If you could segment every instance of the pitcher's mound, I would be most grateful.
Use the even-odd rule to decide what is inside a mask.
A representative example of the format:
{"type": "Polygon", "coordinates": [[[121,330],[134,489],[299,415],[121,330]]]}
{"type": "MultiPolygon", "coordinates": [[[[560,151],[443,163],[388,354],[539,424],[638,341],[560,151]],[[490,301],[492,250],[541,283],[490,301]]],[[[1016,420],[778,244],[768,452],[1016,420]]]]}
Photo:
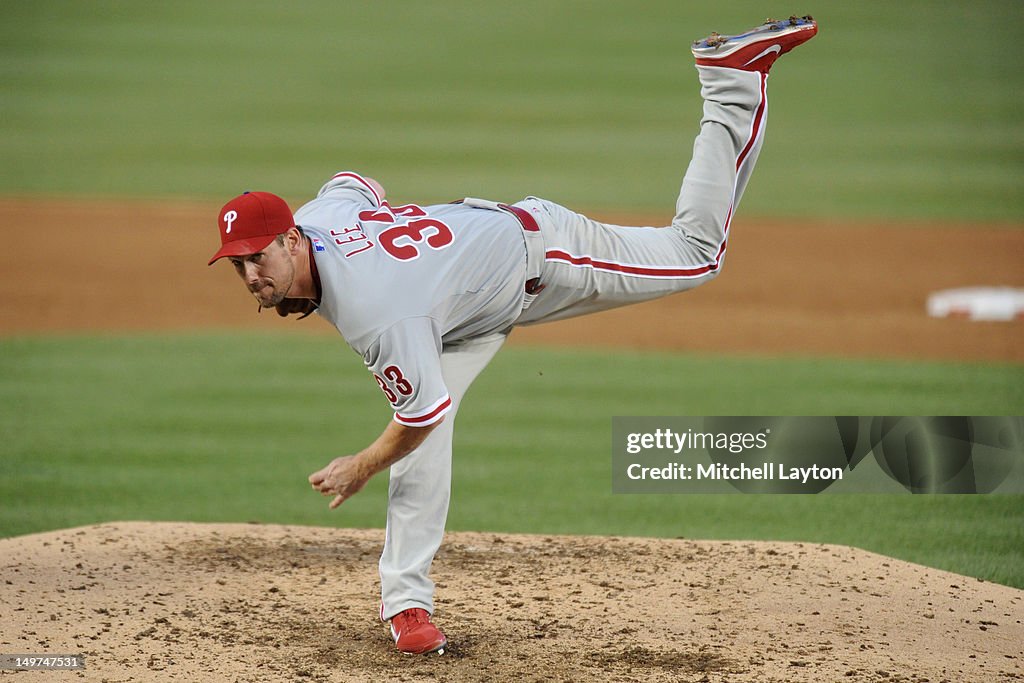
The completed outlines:
{"type": "MultiPolygon", "coordinates": [[[[395,653],[385,626],[379,622],[376,567],[383,531],[279,526],[117,523],[0,540],[0,653],[85,655],[85,680],[136,681],[718,681],[983,682],[1024,680],[1024,591],[906,563],[846,547],[803,544],[449,533],[432,571],[438,583],[437,621],[452,643],[445,656],[413,657],[395,653]]],[[[59,680],[75,680],[82,674],[66,673],[59,680]]]]}

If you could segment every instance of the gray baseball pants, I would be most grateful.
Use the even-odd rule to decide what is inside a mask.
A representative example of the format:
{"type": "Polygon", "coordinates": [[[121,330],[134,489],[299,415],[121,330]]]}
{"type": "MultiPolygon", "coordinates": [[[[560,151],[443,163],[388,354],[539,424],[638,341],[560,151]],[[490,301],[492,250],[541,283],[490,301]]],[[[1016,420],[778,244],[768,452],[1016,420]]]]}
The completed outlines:
{"type": "MultiPolygon", "coordinates": [[[[731,220],[754,167],[764,138],[767,113],[766,74],[713,67],[698,67],[704,104],[701,126],[680,191],[672,224],[666,228],[617,226],[600,223],[549,201],[532,197],[515,204],[531,212],[542,229],[544,255],[541,282],[544,286],[515,324],[547,322],[648,300],[693,288],[715,277],[722,267],[731,220]]],[[[453,403],[451,412],[418,449],[391,467],[386,540],[379,567],[382,584],[381,618],[386,620],[413,606],[433,611],[433,585],[428,570],[442,540],[449,503],[453,430],[458,409],[467,389],[503,344],[507,334],[497,334],[469,342],[444,347],[441,358],[444,378],[453,403]]]]}

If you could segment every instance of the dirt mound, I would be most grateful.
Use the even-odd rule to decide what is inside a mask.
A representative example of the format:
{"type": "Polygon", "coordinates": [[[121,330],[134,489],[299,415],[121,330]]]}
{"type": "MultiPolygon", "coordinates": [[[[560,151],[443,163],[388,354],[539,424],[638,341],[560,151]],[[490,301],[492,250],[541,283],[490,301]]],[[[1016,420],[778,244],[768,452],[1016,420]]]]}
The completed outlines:
{"type": "Polygon", "coordinates": [[[434,566],[438,589],[437,620],[450,636],[451,648],[444,657],[405,657],[394,651],[385,627],[377,618],[376,559],[383,541],[383,531],[278,526],[115,523],[0,540],[0,652],[85,654],[87,680],[136,681],[518,681],[826,681],[983,682],[1024,680],[1024,591],[832,545],[449,533],[434,566]]]}

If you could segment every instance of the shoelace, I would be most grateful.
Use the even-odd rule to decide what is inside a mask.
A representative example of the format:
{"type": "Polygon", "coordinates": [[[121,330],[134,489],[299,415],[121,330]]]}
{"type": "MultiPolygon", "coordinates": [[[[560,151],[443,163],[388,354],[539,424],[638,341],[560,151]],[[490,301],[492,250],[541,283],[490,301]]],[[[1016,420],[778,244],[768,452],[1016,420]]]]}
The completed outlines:
{"type": "Polygon", "coordinates": [[[403,615],[402,622],[402,626],[407,627],[411,627],[415,625],[429,622],[429,614],[424,610],[414,608],[403,615]]]}

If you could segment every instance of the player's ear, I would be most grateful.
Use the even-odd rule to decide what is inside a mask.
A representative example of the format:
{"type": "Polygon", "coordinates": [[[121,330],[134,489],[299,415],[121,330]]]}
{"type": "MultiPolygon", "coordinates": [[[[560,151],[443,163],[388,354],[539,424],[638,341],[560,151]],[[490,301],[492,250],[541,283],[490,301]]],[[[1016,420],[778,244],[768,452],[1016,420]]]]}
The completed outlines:
{"type": "Polygon", "coordinates": [[[298,253],[302,245],[302,232],[296,227],[292,227],[284,234],[285,242],[285,246],[288,248],[289,254],[294,255],[298,253]]]}

